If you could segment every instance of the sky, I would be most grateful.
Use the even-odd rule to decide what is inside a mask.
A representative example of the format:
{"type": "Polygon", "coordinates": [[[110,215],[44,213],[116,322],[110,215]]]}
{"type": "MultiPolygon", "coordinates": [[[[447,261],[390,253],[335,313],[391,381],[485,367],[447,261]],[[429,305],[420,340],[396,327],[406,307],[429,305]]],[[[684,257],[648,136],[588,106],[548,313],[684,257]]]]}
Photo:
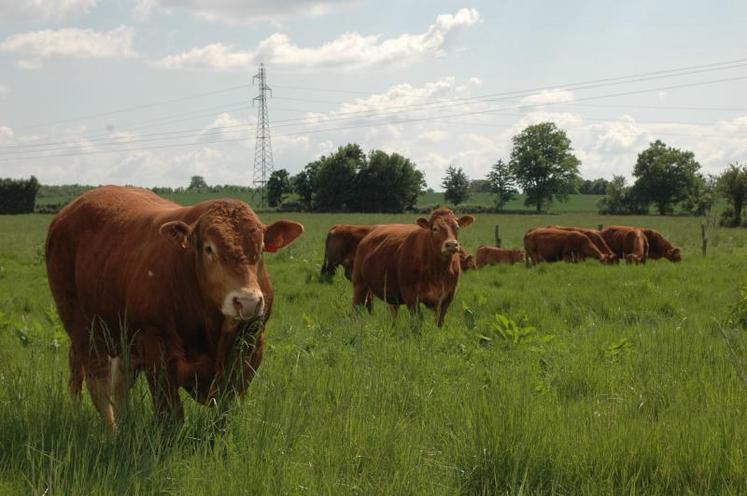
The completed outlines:
{"type": "Polygon", "coordinates": [[[258,88],[252,77],[263,62],[272,93],[268,103],[275,168],[295,174],[309,162],[350,142],[405,155],[424,172],[429,186],[437,189],[449,164],[462,167],[471,178],[484,178],[493,163],[510,158],[511,138],[530,124],[551,120],[567,132],[585,178],[624,176],[630,179],[637,154],[655,139],[694,152],[705,173],[717,174],[731,163],[747,159],[747,1],[569,1],[339,0],[0,0],[0,177],[36,177],[44,184],[131,184],[145,186],[187,186],[192,175],[202,175],[209,184],[253,184],[258,88]]]}

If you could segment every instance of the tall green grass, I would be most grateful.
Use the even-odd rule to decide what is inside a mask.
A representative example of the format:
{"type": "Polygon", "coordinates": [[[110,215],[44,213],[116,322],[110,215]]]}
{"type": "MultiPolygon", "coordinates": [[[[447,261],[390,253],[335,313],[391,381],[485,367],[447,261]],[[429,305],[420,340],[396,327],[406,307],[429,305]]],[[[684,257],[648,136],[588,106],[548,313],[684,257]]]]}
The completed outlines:
{"type": "MultiPolygon", "coordinates": [[[[304,224],[307,232],[287,250],[266,257],[277,294],[269,329],[265,361],[246,398],[232,409],[223,433],[212,411],[186,399],[187,418],[184,426],[171,430],[155,426],[144,380],[137,383],[120,436],[110,437],[86,396],[80,406],[67,396],[67,338],[54,315],[40,251],[50,216],[0,217],[0,494],[22,494],[743,494],[747,492],[747,391],[737,372],[744,362],[746,346],[736,304],[743,299],[747,233],[737,230],[713,230],[708,257],[700,256],[700,227],[697,218],[600,217],[583,213],[542,216],[482,215],[459,235],[469,251],[492,240],[495,223],[500,225],[504,246],[520,246],[526,228],[549,223],[590,226],[615,223],[651,225],[685,249],[683,263],[652,262],[639,266],[606,266],[596,263],[493,267],[465,274],[442,330],[435,327],[430,311],[421,322],[402,311],[394,322],[381,302],[376,302],[372,317],[351,311],[351,284],[339,273],[331,285],[317,282],[326,230],[334,223],[411,222],[415,216],[286,214],[304,224]]],[[[266,223],[282,215],[264,215],[266,223]]]]}

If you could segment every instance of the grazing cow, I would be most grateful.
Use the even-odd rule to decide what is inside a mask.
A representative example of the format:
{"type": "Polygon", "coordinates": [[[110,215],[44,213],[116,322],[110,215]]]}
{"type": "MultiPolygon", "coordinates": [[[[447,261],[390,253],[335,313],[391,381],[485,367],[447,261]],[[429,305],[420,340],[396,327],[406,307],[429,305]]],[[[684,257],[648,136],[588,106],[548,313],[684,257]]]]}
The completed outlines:
{"type": "Polygon", "coordinates": [[[646,237],[649,245],[648,258],[655,259],[665,258],[673,262],[680,262],[682,257],[680,248],[674,246],[656,230],[645,228],[641,228],[641,230],[646,237]]]}
{"type": "Polygon", "coordinates": [[[338,266],[342,265],[345,272],[345,276],[348,280],[352,280],[352,269],[356,251],[359,243],[375,226],[343,224],[335,224],[328,232],[325,244],[325,249],[324,260],[321,271],[322,278],[329,280],[334,276],[338,266]]]}
{"type": "Polygon", "coordinates": [[[487,265],[520,263],[524,261],[524,251],[516,249],[510,249],[500,248],[484,245],[479,247],[476,253],[476,262],[477,268],[481,268],[487,265]]]}
{"type": "Polygon", "coordinates": [[[524,235],[524,243],[526,254],[526,263],[535,265],[541,261],[552,262],[562,260],[569,262],[583,261],[587,256],[598,259],[601,263],[605,263],[606,259],[605,255],[600,252],[587,236],[579,232],[548,228],[532,228],[524,235]]]}
{"type": "Polygon", "coordinates": [[[550,225],[548,228],[579,232],[585,234],[594,244],[601,253],[605,255],[607,264],[619,263],[619,259],[607,244],[599,231],[595,229],[550,225]]]}
{"type": "Polygon", "coordinates": [[[440,208],[433,211],[429,219],[419,218],[416,225],[381,225],[372,230],[359,244],[354,264],[352,281],[354,287],[353,306],[365,305],[371,311],[372,294],[395,307],[405,304],[412,313],[419,313],[419,304],[422,303],[436,312],[436,323],[440,328],[443,324],[445,314],[453,298],[461,272],[459,252],[458,229],[473,224],[474,218],[468,215],[458,218],[449,208],[440,208]]]}
{"type": "Polygon", "coordinates": [[[62,209],[50,224],[46,245],[46,262],[50,288],[63,324],[70,338],[71,393],[79,397],[84,380],[94,404],[113,433],[117,430],[117,417],[138,372],[146,374],[158,418],[180,420],[184,413],[178,390],[181,386],[201,404],[245,391],[262,359],[265,326],[272,309],[273,291],[261,252],[273,252],[291,243],[303,232],[303,225],[285,219],[265,226],[246,203],[236,200],[210,200],[187,208],[164,199],[146,189],[108,186],[88,191],[62,209]]]}
{"type": "Polygon", "coordinates": [[[461,247],[458,252],[460,260],[460,266],[463,273],[469,270],[473,270],[477,268],[474,257],[461,247]]]}
{"type": "Polygon", "coordinates": [[[648,256],[649,248],[649,244],[647,239],[641,229],[635,227],[625,226],[609,226],[601,231],[602,236],[612,251],[620,258],[624,258],[627,263],[645,263],[648,256]]]}

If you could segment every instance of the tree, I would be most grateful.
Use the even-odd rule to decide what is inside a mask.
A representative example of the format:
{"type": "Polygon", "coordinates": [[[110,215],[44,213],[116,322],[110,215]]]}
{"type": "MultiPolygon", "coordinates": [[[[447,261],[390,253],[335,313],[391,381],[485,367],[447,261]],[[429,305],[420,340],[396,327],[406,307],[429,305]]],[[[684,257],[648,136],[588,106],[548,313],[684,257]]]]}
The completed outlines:
{"type": "Polygon", "coordinates": [[[488,193],[492,192],[490,181],[487,179],[474,179],[470,181],[470,191],[473,193],[488,193]]]}
{"type": "Polygon", "coordinates": [[[608,182],[606,190],[606,196],[599,201],[597,205],[600,213],[617,215],[628,214],[647,214],[648,210],[647,206],[641,205],[634,188],[626,185],[626,179],[622,176],[613,176],[612,180],[608,182]]]}
{"type": "Polygon", "coordinates": [[[490,187],[490,191],[495,195],[495,199],[496,209],[500,211],[516,194],[515,179],[512,173],[509,165],[502,160],[498,160],[492,167],[491,171],[487,175],[487,181],[490,187]]]}
{"type": "Polygon", "coordinates": [[[313,183],[313,209],[319,211],[340,211],[351,210],[351,206],[355,201],[354,185],[357,172],[365,162],[365,155],[358,144],[349,144],[343,147],[339,147],[335,153],[327,157],[322,157],[319,161],[319,167],[315,175],[313,183]]]}
{"type": "Polygon", "coordinates": [[[513,138],[513,148],[510,161],[511,172],[526,196],[525,204],[535,206],[538,213],[543,211],[555,199],[565,201],[569,193],[573,191],[579,178],[578,169],[580,162],[572,153],[571,143],[564,132],[551,122],[544,122],[526,128],[513,138]]]}
{"type": "Polygon", "coordinates": [[[606,194],[607,187],[609,183],[606,179],[598,178],[599,179],[589,180],[585,179],[581,181],[578,192],[581,194],[590,195],[602,195],[606,194]]]}
{"type": "Polygon", "coordinates": [[[424,176],[409,159],[395,153],[390,155],[380,150],[374,150],[369,153],[366,161],[358,170],[355,183],[355,193],[351,207],[357,211],[368,212],[402,212],[415,206],[419,194],[425,186],[424,176]]]}
{"type": "Polygon", "coordinates": [[[28,179],[16,179],[4,178],[0,179],[0,214],[15,214],[30,213],[34,212],[36,199],[40,186],[37,179],[33,176],[28,179]]]}
{"type": "Polygon", "coordinates": [[[456,206],[468,199],[470,195],[470,181],[466,174],[461,167],[457,168],[453,166],[449,166],[446,171],[446,175],[440,185],[444,188],[444,197],[446,201],[451,203],[456,206]]]}
{"type": "Polygon", "coordinates": [[[190,181],[189,190],[194,190],[207,189],[208,185],[202,176],[192,176],[190,181]]]}
{"type": "Polygon", "coordinates": [[[716,179],[711,176],[707,178],[700,174],[696,174],[695,181],[682,202],[682,208],[692,215],[701,216],[707,215],[714,203],[716,198],[716,179]]]}
{"type": "Polygon", "coordinates": [[[694,158],[694,153],[666,146],[662,141],[658,140],[650,144],[648,148],[639,154],[633,174],[636,179],[635,187],[639,194],[642,201],[648,204],[653,203],[660,215],[671,214],[674,210],[674,206],[685,199],[687,195],[695,186],[700,165],[694,158]]]}
{"type": "Polygon", "coordinates": [[[731,211],[724,220],[726,225],[739,226],[742,224],[742,216],[744,207],[747,200],[747,166],[736,163],[732,163],[727,170],[718,177],[717,182],[719,191],[726,199],[728,203],[731,211]]]}
{"type": "Polygon", "coordinates": [[[285,195],[291,191],[291,186],[290,177],[286,169],[279,169],[272,172],[266,186],[267,192],[268,203],[270,207],[275,207],[282,203],[283,197],[285,195]]]}
{"type": "Polygon", "coordinates": [[[320,166],[320,161],[315,161],[306,165],[304,169],[291,179],[291,185],[292,189],[299,197],[304,210],[308,211],[313,209],[313,202],[314,184],[317,172],[320,166]]]}

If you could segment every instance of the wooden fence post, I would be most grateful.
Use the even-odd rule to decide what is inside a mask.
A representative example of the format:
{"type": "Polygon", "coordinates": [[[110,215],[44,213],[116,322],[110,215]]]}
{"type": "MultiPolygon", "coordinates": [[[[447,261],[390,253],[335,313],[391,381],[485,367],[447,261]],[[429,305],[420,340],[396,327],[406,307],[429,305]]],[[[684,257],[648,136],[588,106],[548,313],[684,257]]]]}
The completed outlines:
{"type": "Polygon", "coordinates": [[[702,255],[705,257],[707,253],[708,237],[707,227],[705,222],[704,220],[701,224],[702,249],[702,255]]]}
{"type": "Polygon", "coordinates": [[[496,224],[495,227],[495,233],[494,231],[495,239],[495,245],[500,248],[501,246],[500,229],[498,224],[496,224]]]}

